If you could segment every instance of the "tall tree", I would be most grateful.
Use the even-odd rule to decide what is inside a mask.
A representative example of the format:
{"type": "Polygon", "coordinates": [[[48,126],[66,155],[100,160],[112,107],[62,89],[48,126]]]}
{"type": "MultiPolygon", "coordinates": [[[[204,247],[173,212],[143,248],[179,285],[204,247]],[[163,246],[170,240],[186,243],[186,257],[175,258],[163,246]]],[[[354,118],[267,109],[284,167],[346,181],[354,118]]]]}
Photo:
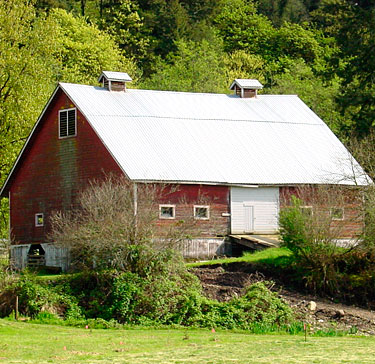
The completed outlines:
{"type": "Polygon", "coordinates": [[[144,88],[164,90],[186,91],[195,92],[225,92],[228,87],[224,71],[225,66],[224,61],[224,54],[219,38],[214,42],[209,42],[205,40],[197,42],[186,40],[180,40],[176,42],[177,50],[173,55],[170,55],[167,61],[159,60],[157,67],[158,71],[153,74],[149,80],[145,80],[140,86],[144,88]]]}
{"type": "Polygon", "coordinates": [[[53,54],[58,62],[58,81],[91,84],[96,84],[98,75],[104,70],[123,71],[127,72],[134,77],[137,72],[135,64],[129,59],[124,57],[115,41],[111,36],[104,32],[99,30],[97,26],[87,23],[83,17],[76,17],[62,9],[55,9],[50,12],[49,18],[55,23],[57,39],[57,51],[53,54]]]}
{"type": "Polygon", "coordinates": [[[221,12],[215,17],[215,25],[218,30],[219,34],[223,37],[225,50],[229,52],[240,49],[262,56],[267,61],[277,61],[281,58],[289,57],[295,59],[302,58],[309,63],[313,63],[323,52],[322,48],[318,42],[316,33],[297,24],[284,23],[282,27],[278,28],[274,27],[269,19],[257,12],[257,8],[255,2],[242,0],[222,0],[221,12]]]}
{"type": "Polygon", "coordinates": [[[101,29],[103,29],[113,36],[119,46],[127,55],[135,57],[138,60],[145,60],[150,43],[150,41],[144,29],[143,19],[139,16],[139,6],[133,0],[118,0],[111,6],[103,6],[101,13],[101,18],[99,24],[101,29]]]}
{"type": "Polygon", "coordinates": [[[350,135],[352,127],[358,135],[365,135],[375,127],[375,85],[374,81],[375,59],[375,2],[366,0],[323,0],[320,8],[315,14],[315,20],[324,26],[324,31],[335,38],[340,49],[332,59],[332,63],[337,73],[343,80],[340,94],[338,100],[343,115],[352,122],[343,125],[343,129],[350,135]]]}
{"type": "MultiPolygon", "coordinates": [[[[56,52],[55,41],[56,30],[54,23],[44,17],[36,17],[32,1],[23,0],[0,0],[0,186],[4,182],[15,159],[42,107],[52,90],[51,86],[52,72],[54,61],[52,54],[56,52]]],[[[6,204],[2,203],[2,216],[0,221],[3,237],[6,229],[6,204]]]]}

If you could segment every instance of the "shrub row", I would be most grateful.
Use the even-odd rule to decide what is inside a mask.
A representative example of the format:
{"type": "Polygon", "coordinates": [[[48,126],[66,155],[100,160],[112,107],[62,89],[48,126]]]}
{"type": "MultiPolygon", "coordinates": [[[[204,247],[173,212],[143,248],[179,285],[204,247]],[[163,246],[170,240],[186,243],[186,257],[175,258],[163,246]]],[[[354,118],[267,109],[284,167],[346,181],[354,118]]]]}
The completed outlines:
{"type": "Polygon", "coordinates": [[[121,273],[113,271],[93,272],[70,275],[56,281],[46,281],[30,275],[26,275],[5,289],[0,295],[9,299],[8,311],[3,311],[2,315],[9,315],[15,295],[19,296],[19,309],[21,314],[47,321],[54,317],[63,318],[67,323],[83,325],[92,320],[90,325],[114,327],[118,324],[145,325],[176,325],[198,327],[255,330],[260,331],[264,330],[271,331],[294,323],[291,309],[262,283],[257,283],[249,286],[241,297],[232,299],[228,302],[220,302],[208,299],[202,295],[200,286],[196,277],[187,272],[183,275],[159,276],[151,278],[141,277],[134,273],[121,273]]]}

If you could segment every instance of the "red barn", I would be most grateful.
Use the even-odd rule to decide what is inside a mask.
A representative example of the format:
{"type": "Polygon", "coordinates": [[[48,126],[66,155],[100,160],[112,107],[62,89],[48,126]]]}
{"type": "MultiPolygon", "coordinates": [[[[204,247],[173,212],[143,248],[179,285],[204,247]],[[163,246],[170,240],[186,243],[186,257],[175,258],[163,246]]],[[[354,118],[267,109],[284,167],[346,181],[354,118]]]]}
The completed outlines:
{"type": "MultiPolygon", "coordinates": [[[[179,184],[179,194],[189,196],[188,205],[180,206],[178,196],[159,206],[160,219],[177,219],[189,214],[202,220],[204,234],[187,243],[184,255],[212,255],[229,251],[225,236],[240,234],[275,234],[278,230],[278,214],[281,196],[293,186],[327,184],[353,185],[353,169],[357,184],[366,185],[368,181],[364,172],[322,120],[295,95],[257,95],[257,90],[263,87],[257,80],[235,80],[232,85],[235,95],[158,91],[127,89],[126,85],[131,79],[126,73],[104,72],[99,79],[101,87],[63,83],[59,84],[34,127],[1,191],[1,196],[9,197],[12,253],[19,268],[25,267],[27,254],[37,246],[43,250],[47,265],[66,267],[66,252],[53,246],[46,237],[48,218],[52,211],[69,209],[78,193],[91,179],[100,178],[109,173],[123,175],[135,183],[162,183],[179,184]],[[209,196],[212,203],[200,206],[197,197],[200,193],[209,196]]],[[[348,235],[355,233],[355,225],[348,235]]]]}

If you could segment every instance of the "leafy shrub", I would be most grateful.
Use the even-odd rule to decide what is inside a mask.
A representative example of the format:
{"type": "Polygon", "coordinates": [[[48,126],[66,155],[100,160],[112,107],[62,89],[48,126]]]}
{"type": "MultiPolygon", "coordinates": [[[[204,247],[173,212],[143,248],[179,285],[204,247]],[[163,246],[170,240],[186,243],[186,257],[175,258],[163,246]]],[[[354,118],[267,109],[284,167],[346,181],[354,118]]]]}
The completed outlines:
{"type": "Polygon", "coordinates": [[[339,283],[339,277],[337,267],[338,261],[340,261],[346,253],[345,249],[338,248],[335,243],[335,239],[340,237],[339,232],[332,228],[332,218],[329,213],[327,206],[313,205],[311,213],[306,213],[303,208],[303,203],[301,199],[292,196],[290,205],[284,208],[280,212],[279,220],[281,240],[281,245],[293,252],[295,267],[300,275],[300,279],[304,281],[307,286],[317,292],[323,292],[332,294],[337,291],[339,283]]]}
{"type": "Polygon", "coordinates": [[[187,272],[181,275],[158,276],[145,278],[135,274],[111,271],[76,274],[54,282],[50,282],[28,275],[21,278],[17,284],[9,288],[15,294],[19,294],[20,304],[20,313],[32,317],[34,322],[72,325],[81,327],[100,328],[117,328],[122,324],[158,326],[163,325],[177,325],[198,327],[255,330],[277,330],[293,322],[292,312],[288,306],[284,303],[261,282],[250,286],[242,297],[233,299],[228,302],[219,302],[202,296],[200,286],[196,277],[187,272]]]}
{"type": "Polygon", "coordinates": [[[76,318],[81,316],[81,310],[78,306],[77,301],[74,296],[65,293],[62,286],[52,287],[45,282],[39,281],[32,274],[25,274],[12,284],[11,284],[4,290],[4,294],[8,294],[9,296],[13,297],[12,301],[15,302],[15,296],[19,296],[19,312],[24,315],[29,316],[34,318],[42,312],[46,312],[70,318],[76,318]]]}
{"type": "Polygon", "coordinates": [[[233,301],[236,306],[244,311],[247,322],[256,323],[262,323],[268,325],[274,324],[279,325],[285,324],[291,321],[292,317],[292,312],[289,306],[278,298],[276,293],[271,291],[261,282],[257,282],[247,288],[245,295],[233,301]]]}

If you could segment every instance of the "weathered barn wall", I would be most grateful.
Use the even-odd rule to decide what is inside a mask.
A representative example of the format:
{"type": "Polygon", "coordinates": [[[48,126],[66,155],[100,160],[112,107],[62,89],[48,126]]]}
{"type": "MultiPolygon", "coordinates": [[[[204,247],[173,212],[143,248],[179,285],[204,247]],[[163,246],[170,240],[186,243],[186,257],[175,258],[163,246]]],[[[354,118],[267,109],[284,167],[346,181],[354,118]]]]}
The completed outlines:
{"type": "Polygon", "coordinates": [[[54,210],[68,209],[72,205],[79,190],[85,187],[90,179],[101,178],[106,172],[121,173],[120,169],[87,122],[82,114],[77,110],[77,136],[62,139],[58,138],[58,110],[75,107],[67,96],[59,90],[54,100],[49,106],[46,112],[24,154],[13,176],[10,193],[11,202],[10,217],[12,232],[12,243],[44,242],[49,229],[48,218],[54,210]],[[40,227],[35,226],[35,213],[44,213],[44,226],[40,227]]]}
{"type": "Polygon", "coordinates": [[[231,243],[224,238],[198,238],[196,239],[188,239],[183,242],[182,253],[185,258],[203,259],[212,258],[218,256],[231,255],[231,243]]]}
{"type": "Polygon", "coordinates": [[[14,245],[10,247],[10,266],[15,269],[20,270],[26,268],[27,264],[27,258],[28,252],[30,248],[30,244],[25,244],[21,245],[14,245]]]}
{"type": "Polygon", "coordinates": [[[319,206],[327,212],[332,207],[342,207],[344,212],[342,220],[332,220],[331,227],[339,234],[338,238],[355,238],[361,235],[364,226],[363,207],[363,199],[361,189],[351,186],[304,186],[296,187],[290,186],[280,187],[280,207],[289,205],[292,194],[302,200],[305,206],[319,206]]]}
{"type": "Polygon", "coordinates": [[[182,220],[192,227],[187,231],[194,237],[209,237],[224,236],[228,234],[230,230],[230,220],[229,211],[230,207],[229,198],[229,189],[227,186],[207,185],[194,185],[180,184],[182,185],[172,186],[171,189],[176,190],[171,193],[165,190],[165,197],[161,199],[160,203],[175,205],[175,210],[176,214],[175,219],[169,220],[159,219],[159,226],[163,227],[174,224],[178,221],[182,220]],[[200,220],[194,219],[194,205],[200,205],[209,206],[209,220],[200,220]]]}
{"type": "Polygon", "coordinates": [[[69,254],[68,249],[58,247],[51,243],[43,243],[45,244],[41,244],[41,245],[45,252],[45,265],[48,267],[57,267],[61,268],[63,272],[67,271],[69,267],[69,254]]]}

